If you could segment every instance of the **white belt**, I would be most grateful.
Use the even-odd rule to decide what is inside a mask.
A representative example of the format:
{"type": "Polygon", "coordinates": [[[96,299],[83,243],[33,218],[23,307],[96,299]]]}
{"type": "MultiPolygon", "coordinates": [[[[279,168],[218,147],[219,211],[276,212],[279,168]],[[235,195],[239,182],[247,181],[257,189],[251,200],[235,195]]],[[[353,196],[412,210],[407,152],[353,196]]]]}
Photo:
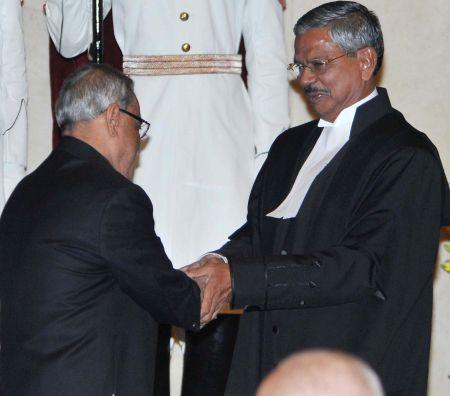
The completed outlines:
{"type": "Polygon", "coordinates": [[[160,55],[154,56],[136,55],[123,56],[123,72],[127,75],[172,75],[195,74],[215,74],[219,73],[234,74],[241,74],[242,70],[242,56],[238,54],[232,54],[228,55],[222,54],[199,54],[195,55],[160,55]]]}

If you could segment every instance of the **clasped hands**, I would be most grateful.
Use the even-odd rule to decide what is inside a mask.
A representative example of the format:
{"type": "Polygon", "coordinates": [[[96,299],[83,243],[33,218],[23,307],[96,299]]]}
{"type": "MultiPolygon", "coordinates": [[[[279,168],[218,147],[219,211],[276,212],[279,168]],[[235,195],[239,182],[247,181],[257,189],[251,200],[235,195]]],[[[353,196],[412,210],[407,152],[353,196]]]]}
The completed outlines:
{"type": "Polygon", "coordinates": [[[224,305],[229,304],[231,300],[231,278],[229,266],[224,260],[219,257],[212,255],[206,255],[198,261],[181,269],[183,271],[198,284],[200,288],[202,299],[200,319],[201,326],[203,326],[215,318],[224,305]]]}

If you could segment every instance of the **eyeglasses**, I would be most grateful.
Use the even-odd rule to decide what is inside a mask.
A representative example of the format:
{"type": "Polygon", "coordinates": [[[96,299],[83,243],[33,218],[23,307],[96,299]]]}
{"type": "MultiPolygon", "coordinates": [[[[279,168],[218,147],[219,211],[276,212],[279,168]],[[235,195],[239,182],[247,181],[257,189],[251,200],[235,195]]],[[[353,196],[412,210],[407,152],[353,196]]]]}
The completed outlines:
{"type": "Polygon", "coordinates": [[[305,69],[308,69],[312,73],[317,76],[322,75],[327,72],[329,64],[341,58],[349,55],[355,52],[347,52],[332,59],[324,60],[314,60],[305,65],[300,63],[290,63],[287,68],[287,69],[291,71],[296,79],[301,77],[305,69]]]}
{"type": "Polygon", "coordinates": [[[142,139],[146,136],[148,131],[150,127],[150,123],[138,116],[126,110],[120,108],[119,110],[132,118],[138,122],[139,134],[140,139],[142,139]]]}

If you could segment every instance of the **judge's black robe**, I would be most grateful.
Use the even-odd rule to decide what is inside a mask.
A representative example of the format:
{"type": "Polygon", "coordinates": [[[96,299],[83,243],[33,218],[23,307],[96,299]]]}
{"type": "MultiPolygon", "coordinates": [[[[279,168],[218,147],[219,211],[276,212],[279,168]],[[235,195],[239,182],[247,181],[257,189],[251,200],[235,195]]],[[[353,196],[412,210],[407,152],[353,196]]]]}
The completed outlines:
{"type": "Polygon", "coordinates": [[[437,151],[427,137],[407,123],[402,114],[391,107],[386,91],[378,87],[379,95],[358,108],[352,125],[350,139],[314,181],[296,217],[288,220],[270,218],[266,215],[275,209],[288,194],[300,169],[321,133],[316,121],[293,128],[280,135],[273,145],[266,161],[254,184],[249,201],[247,221],[218,252],[229,258],[232,274],[233,308],[245,307],[226,394],[232,395],[252,395],[259,382],[279,361],[293,352],[309,348],[332,348],[352,353],[366,360],[380,375],[388,395],[426,395],[432,311],[432,281],[441,224],[449,224],[449,190],[437,151]]]}

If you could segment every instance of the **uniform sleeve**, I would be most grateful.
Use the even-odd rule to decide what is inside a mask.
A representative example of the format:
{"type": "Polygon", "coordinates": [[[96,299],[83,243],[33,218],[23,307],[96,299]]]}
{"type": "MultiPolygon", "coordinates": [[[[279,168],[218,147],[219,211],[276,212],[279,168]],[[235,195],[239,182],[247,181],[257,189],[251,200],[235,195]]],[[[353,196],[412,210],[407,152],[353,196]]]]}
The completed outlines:
{"type": "MultiPolygon", "coordinates": [[[[56,48],[61,55],[67,58],[73,57],[87,50],[92,40],[92,0],[47,0],[45,4],[45,9],[47,28],[50,36],[56,48]]],[[[104,0],[103,4],[104,18],[111,9],[111,0],[104,0]]]]}
{"type": "Polygon", "coordinates": [[[27,159],[27,90],[25,60],[25,52],[23,34],[22,9],[19,1],[11,0],[3,0],[0,27],[1,32],[0,37],[0,100],[1,136],[3,148],[3,178],[5,197],[8,198],[12,191],[25,174],[27,159]]]}
{"type": "Polygon", "coordinates": [[[121,190],[111,199],[103,213],[100,233],[101,245],[101,253],[108,264],[121,289],[151,314],[156,321],[175,325],[191,330],[199,330],[200,300],[200,291],[197,285],[181,271],[175,270],[165,253],[162,243],[155,233],[151,202],[141,188],[135,186],[121,190]]]}
{"type": "Polygon", "coordinates": [[[248,0],[245,10],[243,33],[246,52],[246,64],[248,72],[248,90],[252,105],[256,153],[257,161],[261,164],[261,158],[264,159],[274,139],[289,126],[288,99],[287,59],[285,47],[282,8],[277,0],[248,0]]]}
{"type": "Polygon", "coordinates": [[[214,252],[227,258],[232,257],[237,258],[251,257],[253,254],[253,247],[254,233],[258,232],[258,214],[260,210],[259,205],[266,172],[268,165],[267,160],[262,166],[254,182],[249,198],[247,208],[247,221],[229,237],[229,241],[222,246],[221,248],[214,252]]]}
{"type": "Polygon", "coordinates": [[[396,287],[392,282],[392,272],[409,276],[411,288],[413,280],[418,284],[431,276],[433,260],[433,253],[436,249],[444,204],[442,192],[448,193],[448,189],[442,182],[442,169],[435,157],[425,150],[405,149],[388,160],[370,183],[348,226],[347,232],[338,245],[300,255],[285,255],[265,257],[228,258],[231,267],[233,290],[233,307],[238,308],[250,306],[260,309],[289,309],[324,306],[347,303],[371,296],[383,301],[389,298],[389,290],[396,287]]]}

